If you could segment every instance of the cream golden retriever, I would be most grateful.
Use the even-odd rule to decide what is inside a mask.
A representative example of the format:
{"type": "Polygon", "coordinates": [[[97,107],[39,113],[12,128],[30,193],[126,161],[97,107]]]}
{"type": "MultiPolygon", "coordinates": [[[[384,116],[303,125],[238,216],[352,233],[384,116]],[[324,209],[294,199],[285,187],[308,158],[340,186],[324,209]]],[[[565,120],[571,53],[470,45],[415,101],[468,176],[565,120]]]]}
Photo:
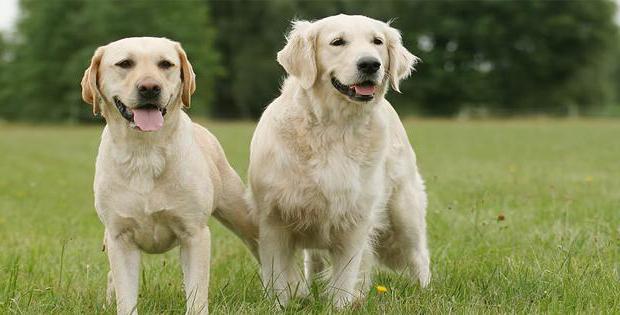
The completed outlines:
{"type": "Polygon", "coordinates": [[[217,139],[207,130],[192,122],[181,108],[189,107],[191,96],[195,89],[195,75],[185,53],[179,44],[168,39],[144,37],[122,39],[97,49],[82,80],[82,96],[85,101],[93,105],[94,112],[102,114],[107,124],[103,131],[97,159],[94,184],[95,206],[99,217],[105,226],[104,241],[110,264],[107,295],[109,304],[115,295],[118,314],[136,314],[141,251],[152,253],[163,253],[179,244],[188,314],[208,314],[208,292],[210,249],[210,232],[207,223],[211,213],[244,240],[255,253],[258,233],[255,225],[250,222],[246,204],[243,198],[245,187],[235,171],[231,168],[217,139]]]}
{"type": "Polygon", "coordinates": [[[417,58],[403,47],[399,32],[385,23],[363,16],[336,15],[313,22],[295,21],[285,46],[278,54],[277,59],[289,75],[283,84],[281,95],[267,107],[255,131],[251,145],[248,198],[260,227],[259,246],[263,284],[284,306],[292,296],[307,294],[307,283],[295,268],[294,258],[297,249],[304,249],[305,275],[307,281],[324,268],[322,252],[326,252],[331,259],[331,276],[328,283],[328,294],[336,307],[343,307],[366,292],[370,283],[371,268],[375,260],[394,269],[405,270],[425,288],[431,277],[426,234],[425,211],[427,200],[424,183],[416,165],[416,157],[398,115],[384,96],[390,86],[399,92],[399,81],[410,75],[417,58]]]}

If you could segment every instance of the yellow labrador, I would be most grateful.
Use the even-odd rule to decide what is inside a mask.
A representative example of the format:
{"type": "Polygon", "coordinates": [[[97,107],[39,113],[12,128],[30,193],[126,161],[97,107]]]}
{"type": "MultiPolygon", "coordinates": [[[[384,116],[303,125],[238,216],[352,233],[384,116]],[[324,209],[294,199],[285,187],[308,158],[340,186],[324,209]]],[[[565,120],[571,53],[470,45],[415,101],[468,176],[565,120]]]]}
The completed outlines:
{"type": "Polygon", "coordinates": [[[110,264],[107,297],[110,304],[115,294],[118,314],[136,314],[140,257],[140,252],[161,253],[179,245],[187,300],[187,314],[208,314],[208,292],[210,247],[210,233],[207,223],[211,213],[244,240],[256,255],[257,227],[249,221],[247,207],[243,199],[244,185],[236,173],[230,166],[217,139],[205,129],[192,122],[182,107],[189,107],[191,96],[195,89],[195,76],[185,53],[179,44],[168,39],[144,37],[122,39],[97,49],[82,80],[82,96],[86,102],[93,105],[94,112],[102,114],[107,124],[103,132],[97,158],[94,184],[95,206],[100,219],[105,226],[104,241],[110,264]]]}
{"type": "Polygon", "coordinates": [[[259,244],[263,284],[285,305],[294,294],[307,294],[306,282],[295,269],[294,256],[297,249],[305,249],[305,271],[307,280],[323,268],[321,251],[326,250],[331,258],[332,270],[327,292],[337,307],[341,307],[367,292],[372,263],[375,259],[391,268],[409,271],[411,276],[425,288],[431,278],[426,233],[425,210],[427,202],[424,183],[416,165],[416,158],[402,124],[396,112],[384,97],[390,84],[394,90],[399,91],[399,81],[410,75],[417,58],[402,46],[400,32],[385,23],[362,16],[336,15],[313,22],[297,21],[277,59],[289,75],[283,84],[281,95],[266,108],[252,139],[249,175],[249,200],[256,213],[260,229],[259,244]]]}

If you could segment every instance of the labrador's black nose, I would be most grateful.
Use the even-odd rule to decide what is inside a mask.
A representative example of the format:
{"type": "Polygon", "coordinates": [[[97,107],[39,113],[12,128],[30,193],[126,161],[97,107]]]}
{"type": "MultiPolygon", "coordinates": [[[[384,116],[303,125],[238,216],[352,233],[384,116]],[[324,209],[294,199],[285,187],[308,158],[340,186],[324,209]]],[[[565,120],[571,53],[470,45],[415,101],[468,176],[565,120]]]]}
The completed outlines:
{"type": "Polygon", "coordinates": [[[381,65],[380,61],[377,59],[373,57],[363,57],[358,60],[357,66],[359,71],[366,74],[373,74],[377,72],[381,65]]]}
{"type": "Polygon", "coordinates": [[[160,84],[156,81],[152,79],[144,79],[146,80],[141,80],[138,84],[137,88],[140,96],[145,99],[152,99],[156,98],[160,95],[161,89],[161,88],[160,84]]]}

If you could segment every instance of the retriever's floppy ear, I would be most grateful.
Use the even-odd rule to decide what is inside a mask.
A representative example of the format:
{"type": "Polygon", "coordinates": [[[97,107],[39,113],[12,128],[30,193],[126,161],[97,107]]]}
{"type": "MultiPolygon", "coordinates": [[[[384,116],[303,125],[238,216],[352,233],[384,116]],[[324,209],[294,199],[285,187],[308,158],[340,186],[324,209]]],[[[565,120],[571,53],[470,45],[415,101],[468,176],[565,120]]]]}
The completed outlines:
{"type": "Polygon", "coordinates": [[[92,58],[89,67],[85,71],[83,77],[81,81],[82,93],[82,97],[85,102],[92,105],[93,109],[93,114],[97,114],[100,110],[99,103],[98,105],[101,96],[98,87],[98,74],[99,68],[104,51],[105,46],[100,46],[95,52],[92,58]]]}
{"type": "Polygon", "coordinates": [[[288,42],[283,49],[277,53],[277,61],[281,64],[288,74],[297,78],[300,82],[302,87],[307,89],[313,86],[316,79],[317,73],[315,54],[315,41],[314,36],[311,31],[312,29],[312,23],[307,21],[294,21],[292,30],[286,37],[288,42]]]}
{"type": "Polygon", "coordinates": [[[184,50],[179,43],[176,43],[176,49],[178,53],[180,59],[181,65],[181,72],[182,88],[181,99],[185,107],[189,109],[191,102],[191,96],[195,91],[196,87],[195,78],[195,74],[191,65],[184,50]]]}
{"type": "Polygon", "coordinates": [[[388,72],[391,86],[395,91],[400,93],[399,86],[400,81],[408,77],[414,69],[415,65],[420,59],[412,54],[403,46],[400,32],[387,24],[387,45],[389,57],[389,67],[388,72]]]}

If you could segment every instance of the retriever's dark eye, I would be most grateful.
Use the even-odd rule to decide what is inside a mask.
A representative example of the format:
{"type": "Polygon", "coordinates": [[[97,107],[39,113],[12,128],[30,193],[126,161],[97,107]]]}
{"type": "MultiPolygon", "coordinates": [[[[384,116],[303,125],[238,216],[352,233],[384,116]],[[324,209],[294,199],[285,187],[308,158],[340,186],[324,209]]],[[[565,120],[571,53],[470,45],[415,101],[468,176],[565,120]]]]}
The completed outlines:
{"type": "Polygon", "coordinates": [[[376,36],[373,40],[373,44],[377,45],[381,45],[383,44],[383,40],[377,37],[376,36]]]}
{"type": "Polygon", "coordinates": [[[344,40],[341,38],[337,38],[333,40],[330,43],[331,46],[342,46],[346,44],[345,40],[344,40]]]}
{"type": "Polygon", "coordinates": [[[166,69],[170,68],[175,65],[166,60],[163,60],[158,63],[158,67],[162,69],[166,69]]]}
{"type": "Polygon", "coordinates": [[[124,69],[128,69],[134,66],[134,61],[130,59],[126,59],[114,64],[117,66],[124,69]]]}

